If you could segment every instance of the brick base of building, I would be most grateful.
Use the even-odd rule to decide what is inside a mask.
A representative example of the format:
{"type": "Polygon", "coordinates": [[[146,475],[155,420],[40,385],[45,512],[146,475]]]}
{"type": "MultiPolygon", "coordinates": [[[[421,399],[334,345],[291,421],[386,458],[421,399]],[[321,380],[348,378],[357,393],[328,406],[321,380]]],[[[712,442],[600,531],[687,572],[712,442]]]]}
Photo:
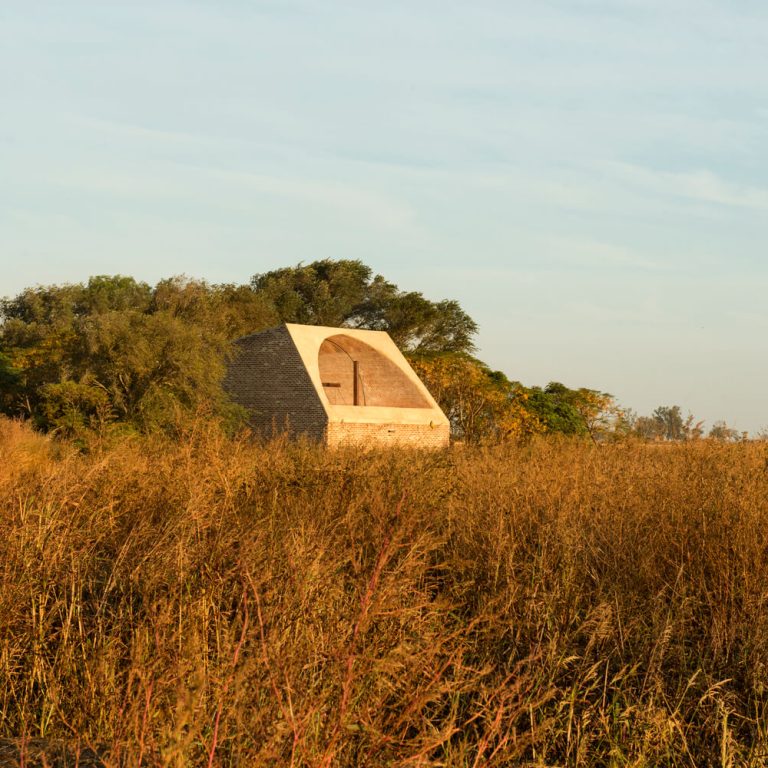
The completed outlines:
{"type": "Polygon", "coordinates": [[[431,426],[429,425],[346,423],[331,422],[326,427],[326,442],[329,447],[354,446],[368,447],[387,446],[399,446],[424,449],[440,449],[448,446],[450,433],[448,425],[431,426]]]}

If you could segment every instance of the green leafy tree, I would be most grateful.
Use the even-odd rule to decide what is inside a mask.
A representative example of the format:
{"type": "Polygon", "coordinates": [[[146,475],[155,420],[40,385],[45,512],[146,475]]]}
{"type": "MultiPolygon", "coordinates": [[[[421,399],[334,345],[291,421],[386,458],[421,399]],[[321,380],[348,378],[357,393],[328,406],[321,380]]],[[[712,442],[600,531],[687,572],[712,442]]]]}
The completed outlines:
{"type": "Polygon", "coordinates": [[[725,421],[720,420],[715,422],[708,433],[708,438],[724,442],[736,442],[740,440],[742,435],[739,431],[733,428],[729,427],[725,421]]]}
{"type": "Polygon", "coordinates": [[[658,432],[664,439],[671,440],[683,440],[685,437],[685,423],[679,406],[676,405],[672,406],[660,406],[654,410],[652,417],[656,424],[658,432]]]}
{"type": "Polygon", "coordinates": [[[9,357],[0,350],[0,411],[6,411],[12,407],[14,401],[18,396],[20,384],[20,373],[13,366],[9,357]]]}
{"type": "Polygon", "coordinates": [[[527,405],[530,410],[535,413],[545,426],[548,432],[554,432],[571,435],[587,435],[586,427],[580,414],[573,402],[572,391],[559,382],[551,382],[544,388],[534,386],[528,389],[528,398],[527,405]]]}
{"type": "Polygon", "coordinates": [[[365,302],[372,272],[370,268],[356,260],[322,260],[305,265],[301,264],[256,275],[252,278],[251,285],[255,291],[265,296],[275,308],[281,321],[315,325],[340,326],[365,302]]]}
{"type": "Polygon", "coordinates": [[[610,430],[610,436],[615,440],[619,440],[637,436],[637,426],[641,417],[631,408],[623,408],[614,404],[612,416],[612,422],[610,430]]]}
{"type": "Polygon", "coordinates": [[[95,430],[102,433],[114,420],[114,414],[107,391],[86,379],[82,381],[69,380],[60,382],[43,384],[40,391],[38,420],[45,424],[48,431],[65,437],[78,439],[84,437],[85,433],[95,430]]]}
{"type": "Polygon", "coordinates": [[[188,302],[162,303],[163,291],[124,277],[94,277],[86,284],[34,288],[3,302],[0,340],[16,383],[16,396],[3,398],[2,406],[6,413],[27,415],[46,429],[71,435],[88,428],[102,428],[111,423],[126,423],[140,429],[170,428],[184,415],[201,408],[229,417],[235,410],[228,403],[221,386],[229,346],[224,332],[210,321],[216,312],[203,313],[199,308],[214,302],[206,285],[196,285],[197,315],[193,316],[190,286],[175,286],[188,302]]]}
{"type": "Polygon", "coordinates": [[[86,285],[82,288],[80,298],[75,302],[73,313],[79,317],[131,310],[141,312],[147,312],[152,298],[153,291],[147,283],[137,281],[133,278],[120,275],[114,276],[99,276],[91,277],[86,285]]]}
{"type": "Polygon", "coordinates": [[[697,439],[703,436],[703,421],[697,421],[691,413],[684,417],[681,408],[676,405],[670,406],[658,406],[650,416],[634,416],[628,434],[646,440],[659,440],[680,441],[697,439]]]}
{"type": "Polygon", "coordinates": [[[595,441],[618,435],[622,428],[621,412],[610,394],[587,388],[571,389],[559,382],[551,382],[545,387],[532,387],[526,389],[526,406],[539,420],[544,426],[547,432],[578,436],[588,437],[595,441]]]}
{"type": "Polygon", "coordinates": [[[255,290],[251,286],[229,284],[211,285],[203,281],[179,276],[160,281],[153,290],[151,312],[169,314],[185,322],[207,328],[231,340],[277,325],[282,321],[268,296],[255,290]]]}
{"type": "Polygon", "coordinates": [[[634,421],[631,432],[632,435],[644,440],[659,440],[664,438],[666,428],[664,422],[649,416],[638,416],[634,421]]]}
{"type": "Polygon", "coordinates": [[[702,422],[697,422],[692,414],[683,417],[681,409],[677,404],[672,406],[660,406],[656,408],[651,417],[656,424],[656,432],[662,439],[678,441],[697,439],[703,435],[702,422]]]}
{"type": "Polygon", "coordinates": [[[274,308],[281,322],[289,322],[387,331],[401,349],[414,353],[467,353],[473,351],[477,325],[455,300],[432,302],[417,292],[403,292],[379,275],[373,276],[371,269],[358,260],[322,261],[281,269],[254,276],[251,283],[255,293],[263,295],[274,308]]]}

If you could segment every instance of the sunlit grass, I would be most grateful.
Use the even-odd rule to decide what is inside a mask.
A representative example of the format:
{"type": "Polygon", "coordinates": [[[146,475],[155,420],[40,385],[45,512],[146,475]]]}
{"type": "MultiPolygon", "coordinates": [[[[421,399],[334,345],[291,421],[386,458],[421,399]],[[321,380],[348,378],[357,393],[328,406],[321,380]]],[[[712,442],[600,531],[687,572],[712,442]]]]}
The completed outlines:
{"type": "Polygon", "coordinates": [[[109,765],[372,766],[400,765],[755,766],[768,762],[768,454],[761,444],[717,445],[703,441],[659,450],[639,444],[604,446],[542,440],[525,446],[422,453],[326,452],[309,446],[229,440],[208,424],[195,424],[181,442],[138,438],[83,454],[58,446],[17,424],[0,422],[0,737],[109,747],[109,765]]]}

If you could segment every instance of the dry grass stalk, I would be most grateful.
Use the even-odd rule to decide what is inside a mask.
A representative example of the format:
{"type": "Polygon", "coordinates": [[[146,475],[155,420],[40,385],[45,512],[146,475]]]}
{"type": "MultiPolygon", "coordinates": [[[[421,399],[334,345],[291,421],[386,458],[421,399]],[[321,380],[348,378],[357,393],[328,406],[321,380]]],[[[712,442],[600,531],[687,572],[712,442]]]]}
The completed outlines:
{"type": "Polygon", "coordinates": [[[543,440],[518,447],[466,449],[439,454],[324,452],[307,445],[231,440],[202,422],[180,443],[144,438],[78,455],[15,424],[0,422],[0,734],[0,759],[18,761],[27,746],[98,748],[106,766],[502,766],[511,764],[593,766],[756,766],[768,764],[768,483],[764,445],[690,444],[659,451],[632,444],[601,447],[543,440]]]}

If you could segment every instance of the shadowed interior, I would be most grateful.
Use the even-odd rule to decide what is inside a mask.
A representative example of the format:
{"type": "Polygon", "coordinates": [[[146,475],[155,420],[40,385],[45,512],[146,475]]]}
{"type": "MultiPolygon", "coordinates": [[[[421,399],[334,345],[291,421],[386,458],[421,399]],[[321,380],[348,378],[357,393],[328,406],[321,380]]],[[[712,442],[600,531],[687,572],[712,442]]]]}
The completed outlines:
{"type": "Polygon", "coordinates": [[[409,378],[394,362],[367,344],[344,334],[339,334],[324,340],[319,350],[318,363],[324,393],[331,405],[356,405],[410,408],[427,408],[431,407],[414,383],[409,378]],[[357,402],[355,402],[355,368],[357,368],[357,402]]]}

